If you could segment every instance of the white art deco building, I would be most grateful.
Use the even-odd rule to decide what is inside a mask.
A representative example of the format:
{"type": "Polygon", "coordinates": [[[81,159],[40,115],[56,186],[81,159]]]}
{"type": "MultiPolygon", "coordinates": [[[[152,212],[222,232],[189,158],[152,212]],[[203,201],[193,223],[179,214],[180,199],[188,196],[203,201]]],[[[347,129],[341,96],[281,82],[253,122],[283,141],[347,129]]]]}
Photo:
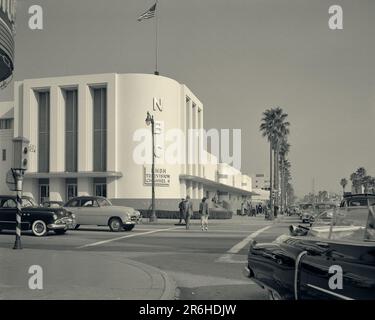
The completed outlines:
{"type": "MultiPolygon", "coordinates": [[[[141,129],[150,132],[150,128],[146,126],[145,120],[148,110],[154,115],[159,135],[177,128],[185,133],[190,129],[203,129],[204,107],[197,97],[185,86],[170,78],[146,74],[112,74],[87,75],[23,80],[14,83],[14,102],[0,103],[0,173],[3,178],[12,163],[12,137],[23,136],[30,140],[29,167],[24,180],[24,193],[32,196],[39,202],[49,199],[54,200],[65,201],[74,196],[89,195],[101,195],[107,197],[117,204],[130,205],[139,209],[146,209],[150,207],[151,187],[151,165],[134,161],[134,152],[141,142],[135,139],[135,133],[141,129]]],[[[209,163],[164,163],[159,158],[156,167],[156,202],[158,210],[175,210],[179,200],[187,195],[198,201],[204,196],[229,204],[234,210],[239,208],[243,199],[251,197],[252,193],[251,178],[227,164],[220,164],[213,155],[208,154],[209,163]]],[[[4,178],[0,185],[0,193],[8,193],[4,178]]],[[[191,150],[186,150],[184,157],[189,158],[191,150]]],[[[158,152],[167,146],[158,147],[158,152]]],[[[195,156],[201,152],[199,147],[195,156]]]]}

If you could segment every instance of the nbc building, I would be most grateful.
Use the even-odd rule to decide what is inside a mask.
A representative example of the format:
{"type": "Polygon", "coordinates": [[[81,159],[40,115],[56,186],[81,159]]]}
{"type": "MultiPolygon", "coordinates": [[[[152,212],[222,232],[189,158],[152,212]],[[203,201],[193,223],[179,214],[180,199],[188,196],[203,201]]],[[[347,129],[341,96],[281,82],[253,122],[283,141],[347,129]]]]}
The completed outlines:
{"type": "MultiPolygon", "coordinates": [[[[47,200],[66,201],[75,196],[91,195],[104,196],[112,200],[114,204],[131,206],[142,210],[149,209],[151,202],[151,163],[137,161],[136,154],[152,153],[151,130],[144,122],[148,111],[155,117],[155,127],[156,153],[160,153],[167,147],[160,137],[176,130],[182,131],[183,145],[188,145],[189,139],[188,131],[195,128],[201,135],[203,128],[204,106],[188,87],[170,78],[146,74],[113,74],[86,75],[23,80],[14,82],[14,102],[0,103],[0,171],[3,177],[12,165],[12,137],[25,136],[30,142],[28,167],[24,181],[24,194],[31,196],[39,203],[47,200]],[[149,133],[150,140],[142,141],[142,135],[149,133]]],[[[155,170],[156,196],[156,209],[166,211],[175,211],[180,199],[188,195],[196,202],[205,197],[217,204],[228,206],[234,211],[240,208],[242,200],[249,199],[253,195],[251,178],[228,164],[220,163],[216,157],[198,146],[196,150],[186,149],[183,153],[183,158],[191,158],[190,153],[194,151],[194,158],[202,151],[209,161],[181,161],[174,163],[160,160],[157,155],[155,170]]],[[[0,194],[9,193],[4,179],[0,180],[0,194]]]]}

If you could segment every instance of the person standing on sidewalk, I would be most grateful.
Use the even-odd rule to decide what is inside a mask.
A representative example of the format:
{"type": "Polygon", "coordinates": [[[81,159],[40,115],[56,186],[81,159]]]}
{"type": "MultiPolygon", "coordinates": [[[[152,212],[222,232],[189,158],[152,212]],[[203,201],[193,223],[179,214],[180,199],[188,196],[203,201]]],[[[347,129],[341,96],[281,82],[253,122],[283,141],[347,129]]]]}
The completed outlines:
{"type": "Polygon", "coordinates": [[[202,202],[200,204],[199,212],[201,216],[201,225],[202,231],[208,231],[208,226],[209,210],[208,203],[205,201],[208,200],[204,197],[202,200],[202,202]]]}
{"type": "Polygon", "coordinates": [[[185,201],[184,204],[184,213],[186,225],[186,227],[187,231],[190,227],[190,219],[193,214],[193,206],[191,201],[190,200],[190,196],[187,196],[185,201]]]}
{"type": "Polygon", "coordinates": [[[179,204],[179,224],[182,224],[182,221],[185,220],[184,211],[185,200],[186,199],[182,198],[180,203],[179,204]]]}

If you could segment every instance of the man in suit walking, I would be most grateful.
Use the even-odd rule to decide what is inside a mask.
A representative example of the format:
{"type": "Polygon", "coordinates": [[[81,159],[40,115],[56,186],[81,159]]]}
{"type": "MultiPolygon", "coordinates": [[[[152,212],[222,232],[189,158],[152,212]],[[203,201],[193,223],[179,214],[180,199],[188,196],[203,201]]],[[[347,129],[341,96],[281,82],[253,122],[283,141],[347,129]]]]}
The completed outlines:
{"type": "Polygon", "coordinates": [[[184,205],[184,213],[186,225],[186,227],[187,231],[190,227],[190,219],[193,214],[193,207],[192,203],[190,199],[190,196],[187,196],[184,205]]]}

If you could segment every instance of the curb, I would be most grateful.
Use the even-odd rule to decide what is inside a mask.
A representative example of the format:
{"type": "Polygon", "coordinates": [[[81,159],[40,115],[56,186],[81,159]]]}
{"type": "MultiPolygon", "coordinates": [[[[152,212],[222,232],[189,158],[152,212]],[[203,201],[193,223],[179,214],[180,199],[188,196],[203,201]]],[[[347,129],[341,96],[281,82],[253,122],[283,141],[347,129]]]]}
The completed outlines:
{"type": "Polygon", "coordinates": [[[165,284],[165,289],[161,297],[160,296],[160,300],[176,300],[178,295],[177,290],[178,290],[177,285],[174,279],[170,277],[167,273],[159,269],[158,269],[162,276],[164,280],[165,284]]]}
{"type": "MultiPolygon", "coordinates": [[[[154,278],[154,274],[159,274],[163,280],[164,284],[164,289],[162,293],[159,298],[159,300],[176,300],[177,285],[174,279],[170,277],[167,273],[156,267],[140,262],[127,258],[122,258],[126,261],[120,261],[123,263],[130,264],[139,268],[150,275],[150,277],[154,278]]],[[[109,256],[113,259],[121,259],[121,257],[113,257],[107,253],[99,253],[103,255],[109,256]]]]}

